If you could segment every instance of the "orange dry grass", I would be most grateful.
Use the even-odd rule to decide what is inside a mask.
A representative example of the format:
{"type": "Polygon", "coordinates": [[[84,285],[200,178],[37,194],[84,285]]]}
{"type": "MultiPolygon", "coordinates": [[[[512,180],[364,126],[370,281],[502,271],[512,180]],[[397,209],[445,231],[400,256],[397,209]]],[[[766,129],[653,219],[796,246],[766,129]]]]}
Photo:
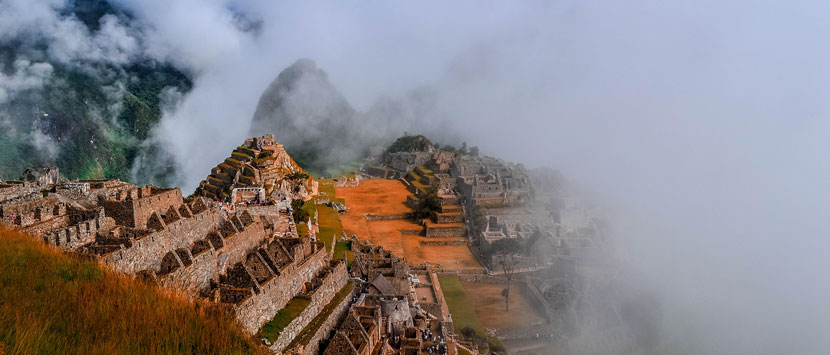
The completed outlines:
{"type": "Polygon", "coordinates": [[[9,354],[26,353],[56,354],[61,353],[96,354],[140,353],[145,354],[194,353],[206,354],[247,353],[262,352],[252,339],[242,333],[228,310],[217,305],[191,301],[187,298],[106,270],[96,262],[61,253],[28,236],[0,227],[0,326],[0,348],[9,354]]]}
{"type": "Polygon", "coordinates": [[[340,217],[343,228],[349,235],[356,233],[361,240],[367,240],[376,245],[381,245],[395,254],[406,258],[409,263],[416,264],[424,263],[439,264],[446,269],[482,269],[466,245],[448,246],[422,245],[420,241],[464,241],[466,238],[427,238],[423,236],[401,234],[400,230],[423,230],[423,226],[419,225],[412,220],[393,220],[367,221],[363,214],[389,215],[405,214],[413,211],[405,205],[406,197],[410,194],[399,180],[367,179],[362,181],[358,187],[335,187],[337,197],[345,199],[348,212],[340,217]]]}
{"type": "Polygon", "coordinates": [[[348,208],[353,210],[360,215],[367,213],[380,215],[399,214],[413,212],[405,205],[406,197],[411,194],[399,180],[377,179],[363,179],[358,187],[335,187],[336,197],[346,199],[348,208]]]}
{"type": "Polygon", "coordinates": [[[468,301],[474,310],[478,319],[483,327],[497,329],[507,329],[519,327],[525,327],[533,324],[544,323],[545,319],[539,314],[516,283],[511,286],[509,301],[509,312],[505,312],[505,302],[501,292],[507,286],[491,284],[470,282],[461,280],[460,282],[466,295],[475,295],[475,297],[467,297],[468,301]]]}

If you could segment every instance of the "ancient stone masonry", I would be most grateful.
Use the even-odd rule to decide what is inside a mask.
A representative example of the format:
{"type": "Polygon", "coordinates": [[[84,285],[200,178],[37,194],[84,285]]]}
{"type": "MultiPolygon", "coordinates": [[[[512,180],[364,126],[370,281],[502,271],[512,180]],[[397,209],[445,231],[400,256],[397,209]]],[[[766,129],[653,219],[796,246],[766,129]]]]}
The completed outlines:
{"type": "Polygon", "coordinates": [[[244,194],[234,194],[233,190],[241,188],[263,188],[263,194],[257,193],[255,197],[261,199],[262,195],[269,197],[275,192],[292,197],[304,198],[316,194],[317,184],[310,175],[303,181],[289,181],[292,174],[304,173],[302,169],[288,154],[282,145],[274,141],[273,135],[269,134],[265,136],[248,139],[227,158],[213,169],[207,179],[201,182],[197,193],[215,200],[229,200],[233,197],[244,197],[244,194]]]}
{"type": "Polygon", "coordinates": [[[347,284],[338,293],[335,297],[303,330],[284,350],[284,354],[295,354],[314,355],[322,353],[321,346],[324,340],[330,339],[337,327],[345,318],[355,297],[355,291],[360,290],[351,284],[347,284]]]}
{"type": "Polygon", "coordinates": [[[324,354],[441,354],[454,353],[455,344],[451,336],[452,323],[440,287],[434,274],[429,272],[417,273],[412,275],[404,260],[379,246],[374,246],[367,242],[353,242],[354,259],[351,272],[360,288],[359,294],[336,331],[332,335],[324,354]]]}
{"type": "MultiPolygon", "coordinates": [[[[178,256],[173,255],[178,250],[190,250],[196,241],[205,238],[209,232],[222,226],[227,226],[232,223],[218,216],[215,208],[207,208],[205,201],[198,199],[194,200],[188,205],[179,199],[180,206],[170,206],[164,214],[160,214],[155,210],[145,223],[137,222],[147,228],[136,228],[124,225],[120,225],[96,240],[96,242],[84,247],[83,251],[99,256],[102,261],[117,271],[134,274],[144,270],[159,272],[161,263],[165,259],[170,262],[178,256]]],[[[178,258],[183,258],[186,253],[179,251],[178,258]]],[[[166,206],[167,201],[162,200],[162,205],[166,206]]]]}
{"type": "Polygon", "coordinates": [[[418,306],[414,307],[403,296],[386,296],[372,295],[363,293],[349,311],[324,352],[325,355],[344,354],[388,354],[392,353],[409,354],[447,354],[455,345],[449,336],[444,324],[433,316],[425,312],[418,306]]]}
{"type": "Polygon", "coordinates": [[[386,281],[382,281],[391,285],[395,294],[408,294],[409,290],[409,279],[408,281],[409,268],[404,259],[396,257],[391,251],[386,250],[381,246],[373,246],[367,242],[365,243],[353,243],[353,248],[355,255],[352,264],[351,272],[354,277],[358,277],[368,282],[376,281],[379,276],[383,276],[386,281]]]}
{"type": "Polygon", "coordinates": [[[269,348],[276,352],[281,352],[312,320],[334,297],[336,293],[342,289],[348,281],[346,266],[345,261],[340,260],[338,261],[331,261],[329,266],[322,268],[315,277],[304,285],[305,291],[297,296],[307,299],[311,301],[301,314],[294,319],[281,333],[278,338],[269,348]]]}
{"type": "MultiPolygon", "coordinates": [[[[59,248],[92,256],[112,269],[205,300],[229,304],[242,328],[253,335],[294,297],[309,299],[310,305],[289,326],[272,346],[273,351],[280,351],[346,287],[349,277],[345,261],[334,261],[322,242],[299,236],[291,214],[291,199],[308,197],[316,192],[317,183],[305,175],[283,148],[269,135],[248,140],[214,170],[195,195],[183,199],[181,190],[150,186],[140,187],[116,180],[61,181],[57,170],[28,171],[20,181],[0,182],[0,222],[59,248]],[[233,195],[235,201],[221,201],[233,195]]],[[[352,299],[339,297],[336,307],[337,320],[346,311],[352,299]]],[[[325,334],[317,332],[312,338],[314,343],[305,343],[308,349],[317,349],[325,334]]],[[[327,330],[335,327],[336,321],[327,322],[327,330]]]]}
{"type": "MultiPolygon", "coordinates": [[[[238,321],[244,330],[253,334],[264,324],[271,320],[292,298],[301,293],[306,282],[311,281],[320,269],[328,264],[328,255],[322,242],[308,244],[284,239],[277,239],[260,247],[247,258],[245,262],[232,266],[225,277],[220,279],[218,287],[212,291],[215,299],[221,302],[232,304],[236,312],[238,321]],[[306,258],[305,246],[313,247],[313,253],[306,258]]],[[[344,281],[347,275],[342,275],[344,281]]]]}

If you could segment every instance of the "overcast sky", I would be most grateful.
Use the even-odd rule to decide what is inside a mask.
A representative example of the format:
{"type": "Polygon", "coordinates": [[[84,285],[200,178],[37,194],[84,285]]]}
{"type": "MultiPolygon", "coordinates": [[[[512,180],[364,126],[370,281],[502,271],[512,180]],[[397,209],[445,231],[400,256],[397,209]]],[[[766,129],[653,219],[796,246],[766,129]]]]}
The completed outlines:
{"type": "MultiPolygon", "coordinates": [[[[298,2],[190,0],[115,0],[138,16],[139,28],[108,19],[104,31],[92,36],[54,14],[64,1],[7,1],[0,2],[0,36],[24,29],[48,32],[56,44],[51,54],[67,61],[96,58],[118,62],[147,58],[170,61],[193,76],[195,88],[167,113],[156,138],[172,146],[185,173],[180,184],[189,191],[245,137],[260,94],[281,70],[299,58],[312,58],[357,110],[366,110],[381,96],[398,97],[415,88],[430,87],[441,94],[435,109],[453,130],[485,153],[536,166],[550,165],[593,192],[611,214],[620,251],[641,271],[660,295],[665,315],[663,340],[672,353],[765,354],[825,354],[830,347],[830,254],[829,229],[830,67],[830,1],[614,1],[610,0],[554,1],[430,1],[298,2]]],[[[0,90],[12,90],[11,79],[0,90]]]]}
{"type": "MultiPolygon", "coordinates": [[[[195,89],[166,123],[169,134],[179,138],[182,128],[201,132],[221,144],[195,143],[185,136],[184,152],[205,151],[217,162],[242,138],[261,92],[281,69],[301,57],[313,58],[329,75],[332,82],[358,109],[367,109],[381,95],[400,95],[416,87],[431,86],[442,92],[437,108],[470,143],[479,145],[484,152],[535,166],[551,165],[595,193],[613,216],[620,252],[626,255],[659,293],[664,313],[662,341],[672,352],[736,354],[821,354],[830,349],[830,301],[828,204],[830,112],[830,50],[827,2],[719,1],[634,1],[439,2],[279,3],[263,1],[240,4],[211,1],[146,1],[126,3],[156,28],[159,51],[197,72],[195,89]],[[207,129],[193,128],[203,121],[216,125],[207,129]],[[251,22],[255,31],[241,32],[251,22]]],[[[199,179],[206,174],[205,167],[195,166],[199,179]]]]}

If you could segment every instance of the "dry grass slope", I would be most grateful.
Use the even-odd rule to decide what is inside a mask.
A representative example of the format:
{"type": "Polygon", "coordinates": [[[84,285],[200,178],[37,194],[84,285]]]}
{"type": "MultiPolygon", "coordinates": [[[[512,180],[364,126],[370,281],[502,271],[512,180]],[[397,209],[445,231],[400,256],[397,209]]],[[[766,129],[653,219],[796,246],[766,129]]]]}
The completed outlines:
{"type": "Polygon", "coordinates": [[[236,354],[263,353],[262,349],[237,327],[230,312],[220,306],[191,301],[187,298],[106,270],[95,262],[61,253],[25,235],[0,227],[0,326],[0,348],[9,354],[31,353],[122,354],[130,353],[153,354],[236,354]]]}

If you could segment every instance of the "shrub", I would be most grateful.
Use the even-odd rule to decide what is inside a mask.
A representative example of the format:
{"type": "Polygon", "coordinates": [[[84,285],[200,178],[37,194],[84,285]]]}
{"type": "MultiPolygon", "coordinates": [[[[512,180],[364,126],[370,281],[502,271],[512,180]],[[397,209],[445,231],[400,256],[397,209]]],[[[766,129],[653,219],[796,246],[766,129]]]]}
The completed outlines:
{"type": "Polygon", "coordinates": [[[467,339],[472,339],[476,334],[476,330],[468,326],[465,326],[465,327],[461,329],[461,333],[464,338],[467,339]]]}
{"type": "Polygon", "coordinates": [[[291,201],[293,218],[295,223],[300,223],[306,221],[310,216],[308,212],[303,208],[304,202],[302,199],[296,199],[291,201]]]}

